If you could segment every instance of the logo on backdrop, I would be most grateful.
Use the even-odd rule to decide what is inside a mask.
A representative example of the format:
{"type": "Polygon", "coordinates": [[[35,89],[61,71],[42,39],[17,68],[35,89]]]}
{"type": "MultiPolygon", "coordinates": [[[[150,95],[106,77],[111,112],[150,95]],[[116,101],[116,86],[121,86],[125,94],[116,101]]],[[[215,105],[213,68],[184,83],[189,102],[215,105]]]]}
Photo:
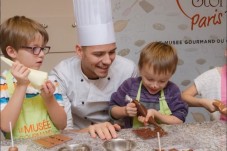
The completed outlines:
{"type": "Polygon", "coordinates": [[[223,8],[223,0],[191,0],[191,4],[192,8],[196,9],[196,12],[195,10],[193,15],[193,13],[189,15],[189,12],[186,11],[186,6],[184,9],[182,2],[181,4],[180,0],[176,0],[178,6],[181,11],[186,17],[190,19],[191,23],[191,30],[192,30],[197,27],[200,28],[205,28],[212,25],[219,25],[223,23],[226,16],[226,10],[223,12],[217,9],[219,8],[223,8]],[[206,15],[206,16],[198,11],[200,8],[210,9],[209,12],[212,12],[212,15],[206,15]]]}

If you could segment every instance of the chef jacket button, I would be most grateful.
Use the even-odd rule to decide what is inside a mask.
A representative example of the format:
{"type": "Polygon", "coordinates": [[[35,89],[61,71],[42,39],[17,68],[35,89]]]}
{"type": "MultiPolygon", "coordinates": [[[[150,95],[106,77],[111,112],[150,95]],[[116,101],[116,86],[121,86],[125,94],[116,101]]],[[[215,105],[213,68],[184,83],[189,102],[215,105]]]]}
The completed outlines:
{"type": "Polygon", "coordinates": [[[109,80],[110,80],[110,77],[106,78],[109,80]]]}
{"type": "Polygon", "coordinates": [[[81,103],[84,105],[84,102],[81,103]]]}
{"type": "Polygon", "coordinates": [[[87,119],[87,117],[84,117],[84,119],[87,119]]]}
{"type": "Polygon", "coordinates": [[[81,82],[83,82],[83,79],[81,79],[81,82]]]}

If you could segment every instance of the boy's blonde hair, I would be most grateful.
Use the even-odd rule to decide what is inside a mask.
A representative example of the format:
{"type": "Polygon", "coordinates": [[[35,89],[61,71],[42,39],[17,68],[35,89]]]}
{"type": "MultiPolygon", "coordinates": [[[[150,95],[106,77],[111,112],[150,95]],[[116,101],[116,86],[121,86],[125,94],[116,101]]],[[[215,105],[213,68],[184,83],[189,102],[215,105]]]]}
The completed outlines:
{"type": "Polygon", "coordinates": [[[15,16],[13,17],[8,19],[3,23],[0,26],[0,48],[4,56],[10,59],[11,59],[8,55],[6,51],[6,48],[9,46],[13,47],[17,52],[22,46],[26,46],[32,41],[33,41],[37,33],[39,33],[43,36],[44,40],[44,45],[48,42],[49,38],[48,34],[44,27],[39,23],[31,19],[27,18],[24,16],[15,16]]]}
{"type": "Polygon", "coordinates": [[[178,58],[176,50],[174,47],[168,44],[160,42],[154,42],[150,43],[142,49],[141,53],[140,54],[140,58],[138,63],[139,69],[140,70],[142,69],[144,65],[148,65],[149,67],[153,67],[154,73],[161,74],[165,74],[170,73],[174,74],[175,73],[178,61],[178,58]]]}

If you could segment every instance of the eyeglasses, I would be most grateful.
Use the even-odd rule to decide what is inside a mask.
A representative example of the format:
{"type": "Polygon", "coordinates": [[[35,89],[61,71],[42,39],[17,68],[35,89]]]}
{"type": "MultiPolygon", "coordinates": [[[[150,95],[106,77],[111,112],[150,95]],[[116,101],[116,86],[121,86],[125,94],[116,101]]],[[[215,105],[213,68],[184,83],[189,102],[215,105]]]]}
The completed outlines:
{"type": "Polygon", "coordinates": [[[23,46],[20,48],[31,49],[33,54],[35,55],[39,55],[42,50],[44,54],[48,54],[50,49],[50,46],[40,47],[35,46],[33,47],[27,46],[23,46]]]}

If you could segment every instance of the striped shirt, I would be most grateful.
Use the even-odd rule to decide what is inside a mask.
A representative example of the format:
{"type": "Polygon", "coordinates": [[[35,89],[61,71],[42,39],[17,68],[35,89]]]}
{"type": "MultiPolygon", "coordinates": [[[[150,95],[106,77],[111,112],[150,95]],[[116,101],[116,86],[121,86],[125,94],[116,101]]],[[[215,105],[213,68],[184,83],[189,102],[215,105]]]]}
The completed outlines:
{"type": "MultiPolygon", "coordinates": [[[[9,101],[10,95],[6,81],[6,74],[9,72],[5,70],[0,77],[0,103],[1,111],[3,110],[9,101]]],[[[63,106],[63,101],[61,93],[59,91],[59,86],[57,81],[55,77],[53,76],[48,76],[48,78],[55,86],[55,90],[54,94],[55,98],[60,106],[63,106]]],[[[36,96],[40,94],[40,91],[34,88],[30,85],[28,85],[26,92],[26,98],[31,98],[36,96]]],[[[16,81],[17,82],[15,78],[13,78],[13,82],[15,86],[16,81]]]]}

